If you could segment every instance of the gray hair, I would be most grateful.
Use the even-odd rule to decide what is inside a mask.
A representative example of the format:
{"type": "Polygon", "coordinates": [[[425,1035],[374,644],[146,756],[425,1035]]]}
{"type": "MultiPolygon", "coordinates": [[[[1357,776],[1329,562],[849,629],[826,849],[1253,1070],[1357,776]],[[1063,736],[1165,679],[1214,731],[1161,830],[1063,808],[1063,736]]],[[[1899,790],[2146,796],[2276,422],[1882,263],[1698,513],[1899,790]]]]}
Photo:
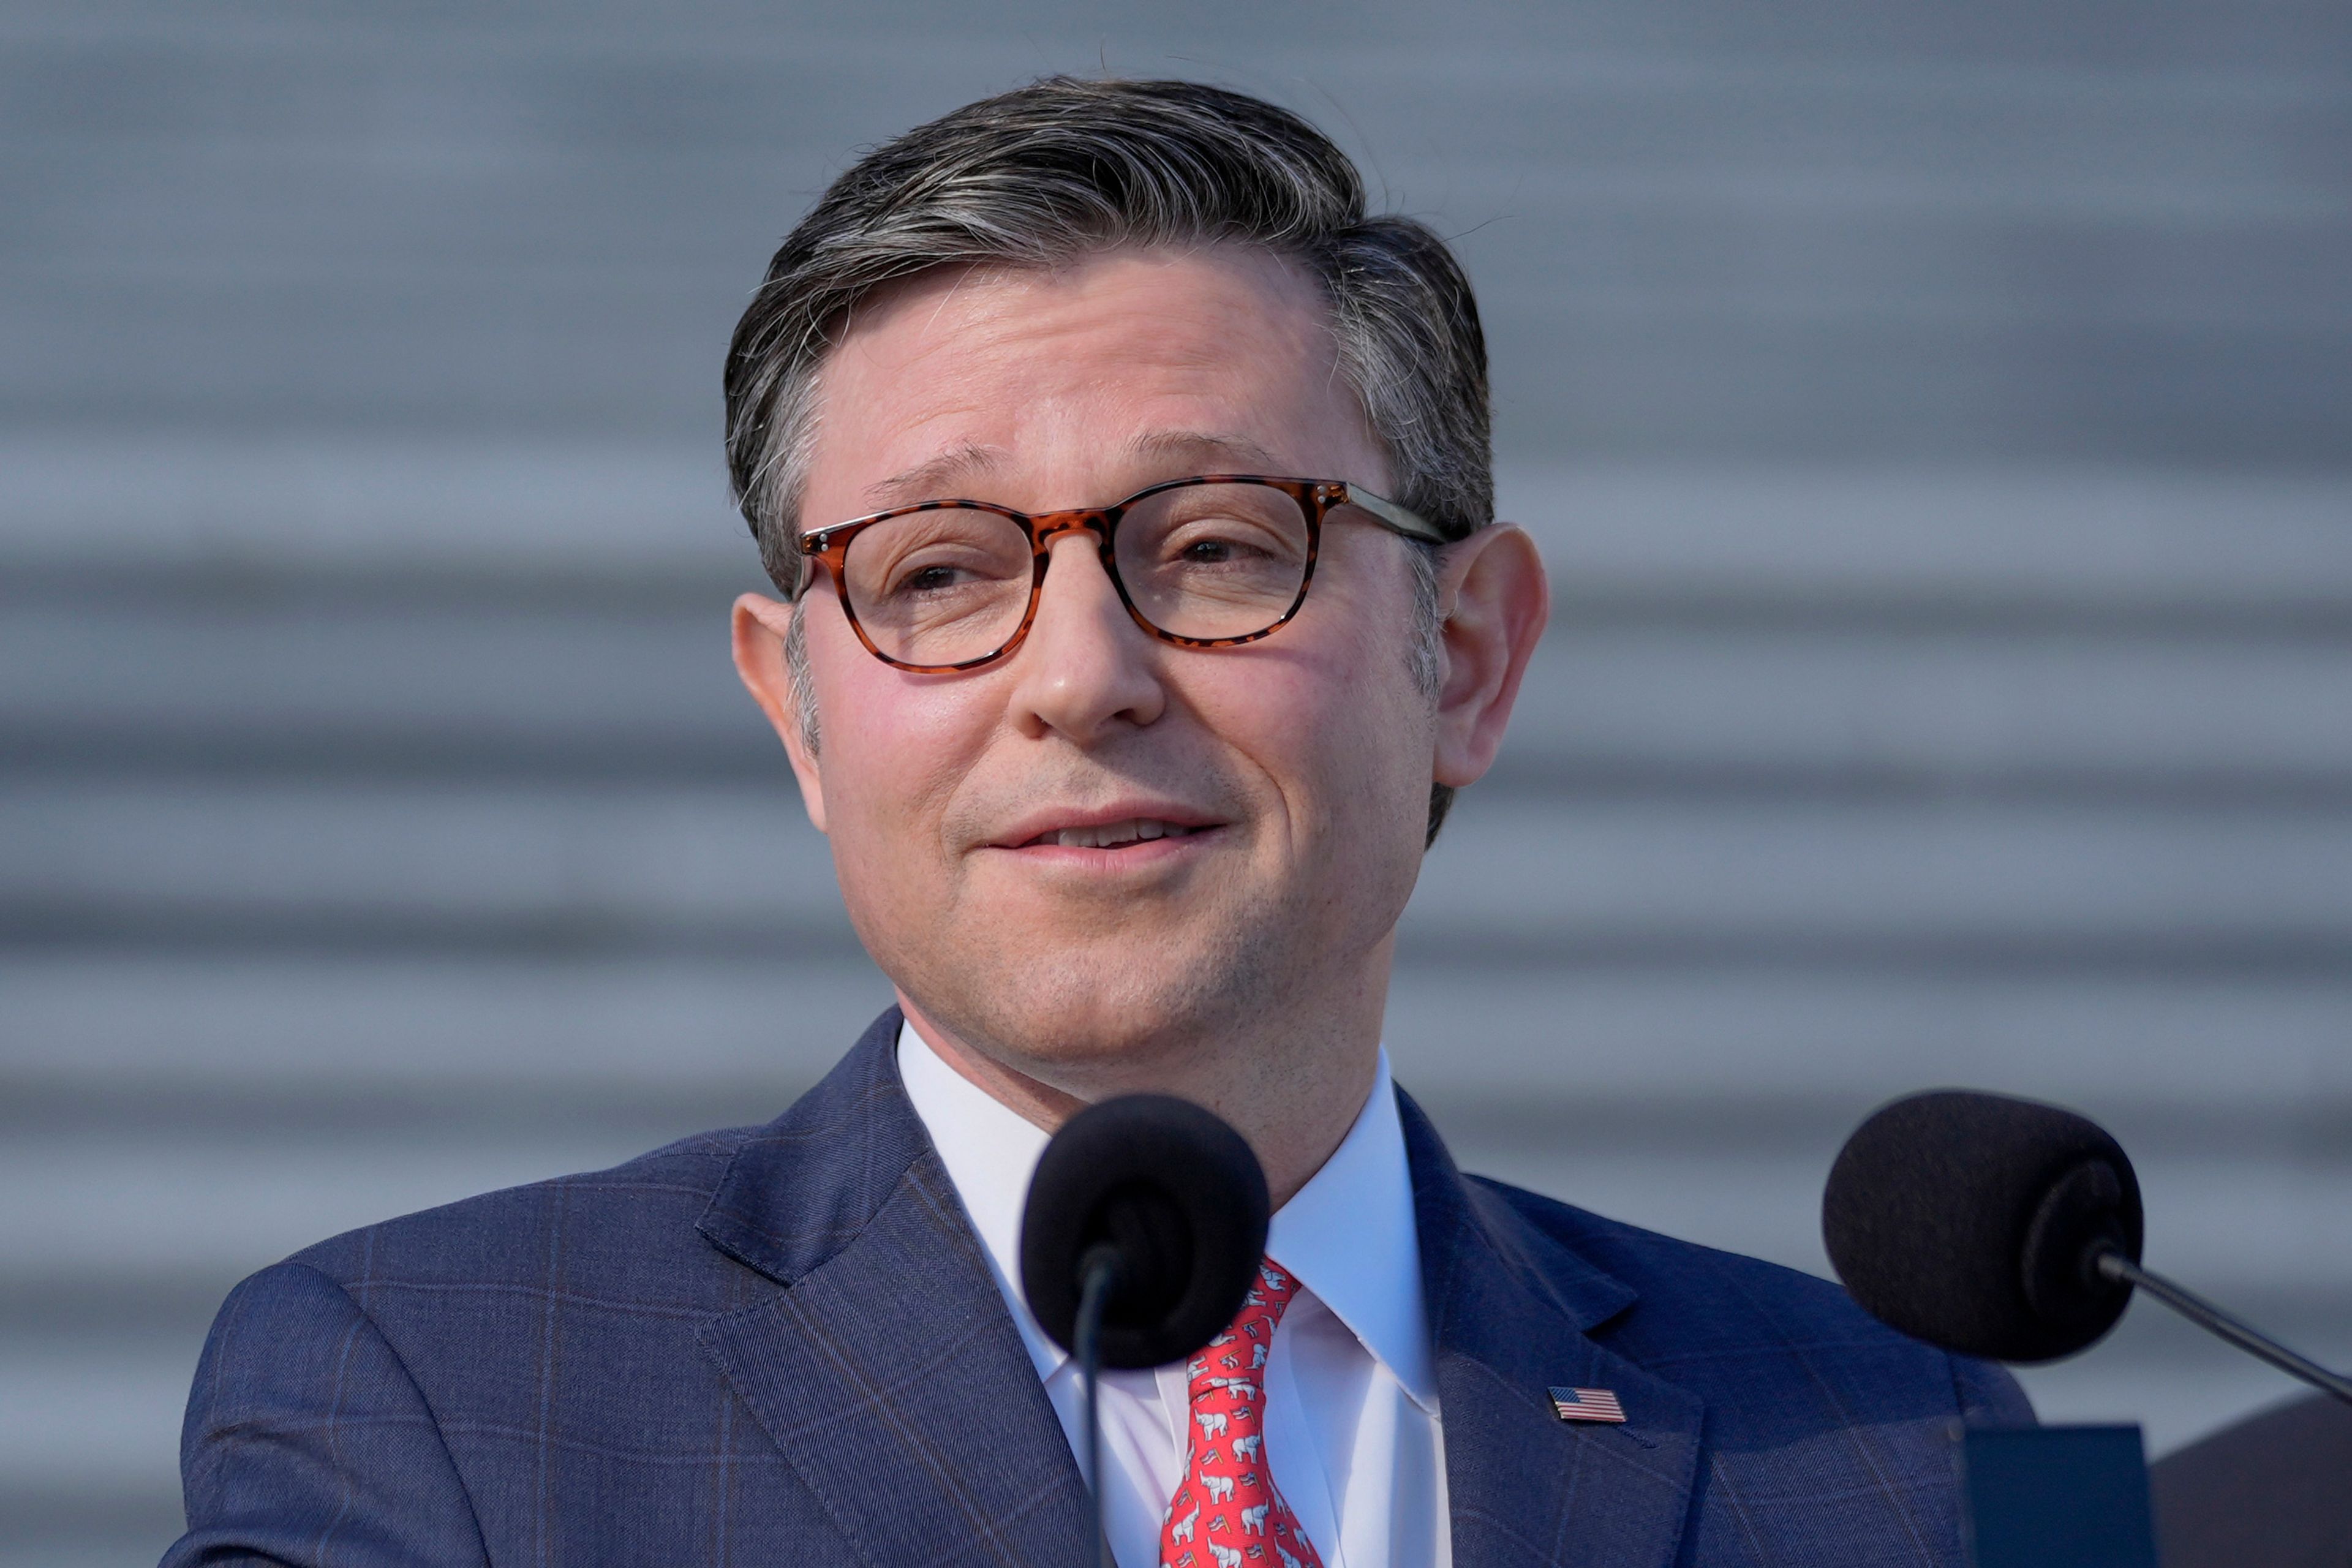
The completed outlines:
{"type": "MultiPolygon", "coordinates": [[[[726,366],[727,447],[733,493],[759,544],[764,569],[787,598],[798,592],[804,565],[797,541],[807,458],[816,426],[816,374],[863,300],[883,285],[946,265],[992,264],[1049,268],[1116,246],[1183,247],[1223,240],[1259,247],[1290,260],[1319,283],[1328,305],[1341,366],[1389,462],[1394,498],[1458,540],[1493,520],[1487,356],[1468,279],[1436,232],[1412,217],[1367,215],[1362,181],[1344,153],[1299,116],[1246,95],[1184,81],[1090,81],[1055,76],[961,109],[880,145],[839,177],[784,241],[734,333],[726,366]]],[[[1416,546],[1412,668],[1425,690],[1435,692],[1440,634],[1433,556],[1416,546]]],[[[816,739],[801,638],[786,645],[805,737],[816,739]]],[[[1433,784],[1428,833],[1433,842],[1454,791],[1433,784]]]]}

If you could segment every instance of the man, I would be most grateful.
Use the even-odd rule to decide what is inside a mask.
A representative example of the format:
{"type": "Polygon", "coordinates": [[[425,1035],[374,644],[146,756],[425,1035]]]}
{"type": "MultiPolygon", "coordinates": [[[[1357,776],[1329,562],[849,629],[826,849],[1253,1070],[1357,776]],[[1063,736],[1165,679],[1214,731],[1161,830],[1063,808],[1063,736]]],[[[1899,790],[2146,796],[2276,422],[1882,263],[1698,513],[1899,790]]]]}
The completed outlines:
{"type": "Polygon", "coordinates": [[[771,1125],[696,1137],[612,1171],[490,1195],[333,1239],[247,1281],[225,1306],[199,1372],[185,1437],[189,1530],[171,1563],[1083,1564],[1091,1560],[1074,1371],[1032,1321],[1014,1281],[1021,1196],[1048,1132],[1079,1105],[1138,1089],[1181,1094],[1225,1117],[1257,1151],[1277,1208],[1260,1291],[1213,1353],[1106,1381],[1108,1535],[1124,1566],[1958,1563],[1948,1429],[1955,1418],[2029,1419],[2006,1377],[1892,1335],[1824,1283],[1638,1231],[1456,1172],[1431,1125],[1390,1083],[1380,1034],[1396,923],[1452,795],[1491,763],[1547,612],[1540,561],[1523,531],[1492,522],[1484,346],[1467,283],[1435,236],[1410,220],[1367,217],[1353,168],[1311,127],[1258,101],[1189,84],[1047,81],[955,112],[872,153],[840,179],[781,249],[731,347],[728,444],[740,500],[783,597],[737,603],[735,661],[782,742],[857,930],[898,997],[827,1080],[771,1125]]]}

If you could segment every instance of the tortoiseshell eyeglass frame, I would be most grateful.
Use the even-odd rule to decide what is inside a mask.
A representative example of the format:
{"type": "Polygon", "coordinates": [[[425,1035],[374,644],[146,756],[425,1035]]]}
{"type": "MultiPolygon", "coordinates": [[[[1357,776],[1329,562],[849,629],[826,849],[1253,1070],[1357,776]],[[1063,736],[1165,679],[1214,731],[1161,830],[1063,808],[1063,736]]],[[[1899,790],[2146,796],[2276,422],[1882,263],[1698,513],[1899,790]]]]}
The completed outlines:
{"type": "Polygon", "coordinates": [[[1097,553],[1128,613],[1139,627],[1161,641],[1181,647],[1203,649],[1244,645],[1267,637],[1297,616],[1313,580],[1323,522],[1333,508],[1352,506],[1385,529],[1408,539],[1440,548],[1452,542],[1441,530],[1407,508],[1347,482],[1248,474],[1206,474],[1169,480],[1148,487],[1110,506],[1032,514],[992,503],[960,499],[930,500],[888,510],[803,533],[799,539],[803,558],[795,598],[808,591],[814,563],[823,563],[834,581],[845,616],[865,647],[883,663],[915,674],[946,674],[976,668],[1009,655],[1023,643],[1034,620],[1054,542],[1069,532],[1089,531],[1098,537],[1097,553]],[[1297,595],[1281,615],[1263,628],[1243,635],[1205,638],[1174,634],[1150,622],[1131,597],[1115,562],[1115,539],[1120,520],[1138,503],[1165,491],[1213,484],[1252,484],[1280,491],[1298,504],[1307,531],[1305,567],[1297,595]],[[941,510],[970,510],[993,513],[1015,522],[1029,537],[1034,561],[1028,603],[1018,625],[1003,643],[986,654],[949,665],[918,664],[894,658],[878,647],[860,623],[848,594],[845,560],[850,544],[864,530],[899,516],[941,510]]]}

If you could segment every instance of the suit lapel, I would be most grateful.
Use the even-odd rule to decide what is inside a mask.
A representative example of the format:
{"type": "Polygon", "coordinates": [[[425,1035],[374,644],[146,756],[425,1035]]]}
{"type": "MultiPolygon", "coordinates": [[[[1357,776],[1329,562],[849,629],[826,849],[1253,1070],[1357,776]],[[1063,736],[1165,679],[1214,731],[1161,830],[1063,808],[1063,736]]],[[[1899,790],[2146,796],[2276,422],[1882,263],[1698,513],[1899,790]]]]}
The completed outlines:
{"type": "Polygon", "coordinates": [[[1596,1343],[1587,1332],[1632,1305],[1635,1292],[1595,1268],[1529,1222],[1497,1194],[1463,1177],[1419,1107],[1399,1092],[1413,1179],[1425,1290],[1434,1342],[1454,1563],[1458,1568],[1533,1568],[1537,1565],[1651,1568],[1674,1563],[1688,1516],[1703,1417],[1702,1402],[1596,1343]],[[1547,1393],[1552,1385],[1606,1388],[1617,1394],[1627,1418],[1623,1425],[1562,1422],[1547,1393]]]}
{"type": "Polygon", "coordinates": [[[871,1562],[887,1565],[998,1563],[1087,1568],[1090,1520],[1082,1481],[1062,1430],[946,1174],[897,1078],[897,1010],[881,1018],[827,1079],[737,1154],[699,1226],[713,1244],[785,1288],[706,1326],[700,1339],[804,1482],[871,1562]]]}

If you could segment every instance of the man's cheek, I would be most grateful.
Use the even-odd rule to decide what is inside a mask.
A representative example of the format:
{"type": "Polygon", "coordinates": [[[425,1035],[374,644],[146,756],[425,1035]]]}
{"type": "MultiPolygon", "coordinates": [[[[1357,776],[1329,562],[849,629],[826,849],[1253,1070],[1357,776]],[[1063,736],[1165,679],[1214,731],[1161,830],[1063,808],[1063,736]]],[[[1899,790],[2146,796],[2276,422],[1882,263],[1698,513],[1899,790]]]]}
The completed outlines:
{"type": "Polygon", "coordinates": [[[938,682],[931,689],[906,687],[872,691],[848,714],[847,722],[853,730],[859,773],[877,791],[917,801],[937,796],[942,778],[961,777],[977,764],[992,733],[990,715],[976,690],[961,689],[952,678],[908,678],[938,682]]]}
{"type": "Polygon", "coordinates": [[[1287,752],[1313,749],[1312,733],[1330,722],[1333,707],[1345,701],[1347,677],[1344,666],[1336,660],[1327,668],[1269,644],[1234,652],[1195,655],[1215,664],[1189,685],[1188,695],[1204,727],[1221,742],[1272,760],[1287,752]]]}

